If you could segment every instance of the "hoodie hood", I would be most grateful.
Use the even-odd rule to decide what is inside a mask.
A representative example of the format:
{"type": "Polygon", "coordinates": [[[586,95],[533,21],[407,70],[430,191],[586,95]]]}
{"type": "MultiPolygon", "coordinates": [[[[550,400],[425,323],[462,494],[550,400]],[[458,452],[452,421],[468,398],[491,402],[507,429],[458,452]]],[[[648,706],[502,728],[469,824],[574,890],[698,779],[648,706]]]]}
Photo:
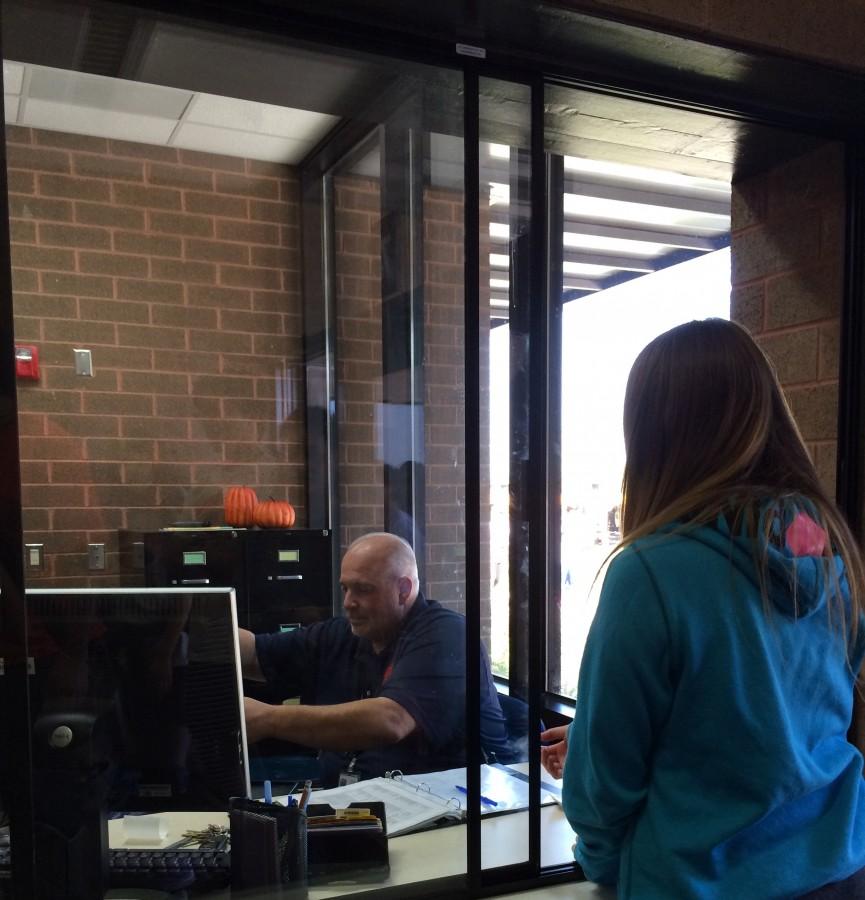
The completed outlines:
{"type": "Polygon", "coordinates": [[[829,538],[805,510],[798,508],[791,511],[769,508],[762,515],[772,517],[767,545],[755,553],[754,540],[744,535],[732,535],[726,517],[720,516],[715,525],[697,528],[689,535],[727,558],[760,589],[757,565],[766,557],[766,588],[770,602],[781,613],[792,618],[801,618],[825,608],[828,599],[840,588],[846,599],[847,587],[843,563],[839,556],[823,554],[829,538]]]}

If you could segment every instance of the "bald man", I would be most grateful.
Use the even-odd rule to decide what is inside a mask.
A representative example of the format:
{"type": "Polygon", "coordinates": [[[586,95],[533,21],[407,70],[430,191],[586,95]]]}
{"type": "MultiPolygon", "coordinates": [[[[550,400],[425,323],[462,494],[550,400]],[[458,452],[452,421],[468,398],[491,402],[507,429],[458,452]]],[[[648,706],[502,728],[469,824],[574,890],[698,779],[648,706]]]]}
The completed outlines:
{"type": "MultiPolygon", "coordinates": [[[[419,588],[417,566],[412,547],[402,539],[389,533],[373,533],[360,538],[351,545],[343,558],[340,577],[345,615],[290,632],[256,635],[240,629],[241,661],[245,678],[267,681],[277,697],[300,697],[301,704],[270,705],[248,698],[244,701],[248,742],[274,738],[319,749],[323,784],[332,785],[382,775],[395,768],[405,773],[440,770],[465,765],[465,618],[424,597],[419,588]]],[[[482,743],[486,749],[501,752],[506,746],[505,726],[486,654],[482,649],[481,696],[482,743]]]]}

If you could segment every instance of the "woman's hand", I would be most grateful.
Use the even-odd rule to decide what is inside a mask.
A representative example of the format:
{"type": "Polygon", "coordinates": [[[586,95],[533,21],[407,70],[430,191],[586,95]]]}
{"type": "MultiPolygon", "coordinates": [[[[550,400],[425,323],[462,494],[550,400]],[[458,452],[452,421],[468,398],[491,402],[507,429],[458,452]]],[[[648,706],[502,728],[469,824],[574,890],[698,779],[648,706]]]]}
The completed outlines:
{"type": "Polygon", "coordinates": [[[551,728],[542,732],[540,737],[543,742],[548,742],[548,746],[541,746],[541,761],[543,766],[550,775],[557,779],[563,777],[564,767],[567,750],[567,740],[568,724],[551,728]]]}

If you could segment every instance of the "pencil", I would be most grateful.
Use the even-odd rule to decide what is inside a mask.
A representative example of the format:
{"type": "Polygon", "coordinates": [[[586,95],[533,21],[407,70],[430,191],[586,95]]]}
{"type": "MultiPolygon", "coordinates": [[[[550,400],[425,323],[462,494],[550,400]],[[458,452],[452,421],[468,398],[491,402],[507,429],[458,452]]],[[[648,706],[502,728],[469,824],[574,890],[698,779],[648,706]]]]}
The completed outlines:
{"type": "Polygon", "coordinates": [[[299,803],[299,806],[301,810],[305,811],[308,804],[312,784],[311,780],[305,780],[304,786],[299,803]]]}

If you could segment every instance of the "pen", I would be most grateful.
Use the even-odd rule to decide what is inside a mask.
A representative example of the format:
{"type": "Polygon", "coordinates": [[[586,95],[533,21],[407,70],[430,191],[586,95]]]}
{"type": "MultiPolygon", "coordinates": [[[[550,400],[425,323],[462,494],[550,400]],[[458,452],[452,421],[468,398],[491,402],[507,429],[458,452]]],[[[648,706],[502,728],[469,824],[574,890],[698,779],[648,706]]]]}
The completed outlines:
{"type": "Polygon", "coordinates": [[[270,780],[266,780],[263,782],[264,792],[264,801],[267,805],[272,803],[272,786],[270,780]]]}
{"type": "MultiPolygon", "coordinates": [[[[499,805],[497,802],[483,795],[480,795],[480,799],[482,803],[495,807],[499,805]]],[[[468,793],[467,788],[463,786],[459,785],[455,785],[455,789],[465,795],[469,794],[468,793]]]]}

